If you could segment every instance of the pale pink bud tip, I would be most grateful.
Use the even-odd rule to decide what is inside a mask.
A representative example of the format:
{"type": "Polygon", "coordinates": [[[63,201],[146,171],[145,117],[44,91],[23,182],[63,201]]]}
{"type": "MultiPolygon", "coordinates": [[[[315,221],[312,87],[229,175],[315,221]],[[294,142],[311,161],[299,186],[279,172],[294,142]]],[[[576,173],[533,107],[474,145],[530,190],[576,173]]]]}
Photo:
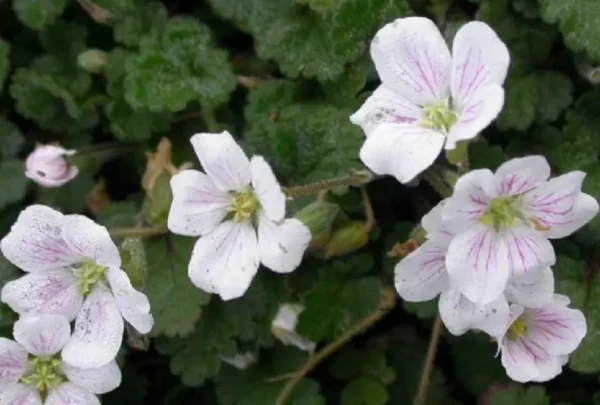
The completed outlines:
{"type": "Polygon", "coordinates": [[[27,157],[25,175],[32,180],[44,187],[52,188],[61,186],[73,179],[78,173],[78,168],[67,161],[64,156],[71,156],[75,154],[76,150],[67,150],[59,146],[53,145],[40,145],[27,157]]]}

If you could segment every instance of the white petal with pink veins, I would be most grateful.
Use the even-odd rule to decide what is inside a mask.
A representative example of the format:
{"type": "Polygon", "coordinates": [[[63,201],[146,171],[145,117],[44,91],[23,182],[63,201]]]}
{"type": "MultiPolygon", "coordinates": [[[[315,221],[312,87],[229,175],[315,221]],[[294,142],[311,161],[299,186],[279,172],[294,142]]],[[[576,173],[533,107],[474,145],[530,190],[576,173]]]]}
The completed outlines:
{"type": "Polygon", "coordinates": [[[65,345],[70,337],[71,331],[69,321],[64,316],[58,315],[43,315],[32,317],[21,317],[14,325],[13,333],[16,341],[22,345],[29,353],[39,356],[50,356],[59,352],[65,345]]]}
{"type": "Polygon", "coordinates": [[[527,157],[511,159],[500,166],[496,171],[495,176],[496,188],[497,186],[496,195],[503,196],[521,194],[536,187],[541,184],[549,178],[551,173],[550,167],[546,159],[540,155],[527,156],[527,157]]]}
{"type": "Polygon", "coordinates": [[[444,241],[450,242],[451,238],[455,236],[455,232],[453,232],[443,220],[442,216],[445,205],[449,199],[445,199],[436,205],[431,211],[424,215],[421,221],[422,226],[426,232],[427,239],[431,240],[435,240],[439,242],[444,241]]]}
{"type": "Polygon", "coordinates": [[[504,103],[504,91],[501,86],[493,84],[485,87],[479,90],[468,98],[464,100],[464,104],[457,112],[458,115],[456,123],[453,124],[448,135],[445,149],[454,149],[457,142],[475,138],[478,134],[493,122],[502,110],[504,103]]]}
{"type": "Polygon", "coordinates": [[[428,301],[434,298],[443,291],[449,288],[449,281],[445,263],[445,257],[447,246],[445,243],[440,244],[437,240],[429,240],[416,250],[412,252],[398,263],[395,268],[395,284],[397,292],[405,301],[414,302],[428,301]]]}
{"type": "Polygon", "coordinates": [[[58,314],[65,316],[70,320],[74,319],[79,311],[83,302],[83,297],[77,284],[77,279],[72,271],[63,269],[40,272],[30,273],[16,280],[7,283],[2,289],[1,297],[3,302],[10,306],[16,312],[23,315],[58,314]]]}
{"type": "Polygon", "coordinates": [[[434,23],[430,19],[419,17],[409,17],[399,19],[384,26],[375,36],[371,45],[371,56],[381,80],[386,87],[393,90],[411,102],[420,105],[430,104],[448,97],[450,92],[451,55],[443,37],[434,23]]]}
{"type": "Polygon", "coordinates": [[[153,326],[154,322],[153,317],[150,312],[150,304],[146,295],[134,289],[127,275],[123,270],[116,268],[110,268],[107,274],[107,278],[117,305],[122,316],[126,320],[139,332],[143,334],[149,333],[153,326]]]}
{"type": "Polygon", "coordinates": [[[21,345],[14,341],[0,337],[0,388],[6,386],[6,384],[18,382],[25,370],[28,357],[28,352],[21,345]]]}
{"type": "Polygon", "coordinates": [[[508,375],[513,380],[524,383],[540,377],[540,367],[546,367],[555,361],[555,356],[552,356],[543,349],[529,341],[522,339],[511,340],[506,338],[502,345],[502,351],[501,360],[502,364],[505,368],[508,375]]]}
{"type": "Polygon", "coordinates": [[[216,187],[224,191],[240,191],[245,187],[249,185],[251,181],[250,161],[242,149],[236,142],[229,132],[225,131],[221,133],[202,133],[194,135],[191,139],[192,146],[201,163],[203,168],[206,173],[214,183],[216,187]]]}
{"type": "Polygon", "coordinates": [[[195,170],[185,170],[172,177],[170,183],[173,195],[173,199],[168,216],[168,227],[171,232],[187,236],[200,236],[212,231],[226,216],[232,201],[232,196],[216,187],[207,175],[195,170]]]}
{"type": "Polygon", "coordinates": [[[442,209],[442,218],[449,231],[458,232],[463,230],[467,227],[476,223],[486,210],[491,200],[490,195],[493,186],[494,176],[491,171],[484,169],[474,170],[460,177],[455,186],[453,195],[445,200],[446,201],[442,209]]]}
{"type": "Polygon", "coordinates": [[[261,206],[266,216],[273,221],[278,222],[284,218],[285,214],[285,206],[286,198],[270,166],[262,156],[254,156],[251,161],[252,182],[252,186],[261,206]]]}
{"type": "Polygon", "coordinates": [[[66,382],[55,388],[49,391],[48,396],[43,405],[101,405],[99,399],[93,394],[87,390],[76,385],[70,382],[66,382]]]}
{"type": "Polygon", "coordinates": [[[280,273],[288,273],[293,271],[299,266],[304,254],[312,237],[309,229],[300,221],[294,218],[285,220],[279,224],[272,221],[265,216],[261,215],[259,219],[258,236],[261,263],[273,271],[280,273]]]}
{"type": "Polygon", "coordinates": [[[122,342],[124,327],[124,321],[112,294],[106,287],[96,286],[87,297],[75,322],[73,333],[62,353],[62,357],[65,362],[75,367],[86,368],[94,368],[104,366],[115,358],[122,342]]]}
{"type": "Polygon", "coordinates": [[[509,307],[505,298],[501,296],[496,300],[488,304],[483,305],[474,303],[468,299],[458,291],[453,289],[448,289],[440,294],[439,307],[440,315],[448,330],[454,335],[462,335],[470,329],[477,329],[485,332],[492,336],[497,336],[503,334],[509,315],[509,307]]]}
{"type": "Polygon", "coordinates": [[[545,267],[554,265],[556,260],[554,250],[552,245],[548,239],[535,230],[524,224],[516,223],[516,224],[500,233],[500,238],[499,242],[506,245],[506,250],[507,258],[512,276],[517,277],[527,272],[541,267],[545,267]]]}
{"type": "Polygon", "coordinates": [[[554,290],[554,278],[553,273],[550,267],[546,267],[541,269],[528,272],[518,277],[511,278],[505,290],[505,295],[507,300],[527,307],[537,307],[545,305],[552,301],[554,290]]]}
{"type": "Polygon", "coordinates": [[[578,310],[567,308],[566,306],[558,304],[535,309],[528,309],[531,316],[526,333],[526,337],[536,344],[542,347],[549,353],[553,355],[567,355],[574,351],[579,345],[585,336],[587,331],[586,320],[582,312],[578,310]]]}
{"type": "Polygon", "coordinates": [[[22,211],[8,235],[4,237],[0,243],[0,247],[5,257],[11,262],[23,270],[29,272],[41,271],[60,268],[74,263],[77,258],[62,237],[62,233],[64,218],[62,214],[48,207],[40,205],[32,205],[22,211]]]}
{"type": "Polygon", "coordinates": [[[118,249],[112,240],[108,231],[105,227],[97,224],[87,217],[80,215],[68,215],[64,217],[62,234],[63,238],[71,250],[81,258],[88,258],[93,260],[97,265],[109,267],[112,266],[119,267],[121,263],[120,255],[118,249]]]}
{"type": "Polygon", "coordinates": [[[460,106],[464,104],[469,97],[489,85],[502,85],[506,77],[510,61],[510,57],[508,49],[495,32],[486,24],[482,22],[474,21],[463,25],[458,31],[453,42],[452,57],[451,89],[453,98],[460,106]]]}
{"type": "MultiPolygon", "coordinates": [[[[13,383],[3,387],[0,393],[0,405],[42,405],[42,401],[40,395],[34,388],[26,386],[22,384],[13,383]]],[[[45,405],[47,405],[46,401],[45,405]]]]}
{"type": "Polygon", "coordinates": [[[501,243],[495,231],[479,223],[472,226],[465,231],[458,234],[450,243],[446,257],[446,264],[452,286],[461,292],[471,301],[481,304],[486,304],[495,300],[504,292],[509,276],[509,264],[505,244],[501,243]]]}
{"type": "Polygon", "coordinates": [[[388,123],[413,124],[423,116],[421,107],[408,100],[398,93],[388,88],[384,85],[380,85],[357,111],[350,117],[350,121],[355,124],[361,126],[366,136],[370,136],[373,131],[381,124],[388,123]]]}
{"type": "Polygon", "coordinates": [[[364,164],[377,174],[393,175],[400,183],[406,183],[412,180],[420,173],[428,168],[435,160],[442,149],[445,137],[442,133],[433,130],[407,124],[382,124],[367,138],[360,152],[360,157],[364,164]]]}
{"type": "Polygon", "coordinates": [[[87,369],[77,368],[64,363],[61,368],[63,372],[69,381],[85,389],[94,394],[103,394],[115,390],[121,383],[122,377],[120,369],[114,360],[106,365],[98,368],[89,368],[87,369]]]}

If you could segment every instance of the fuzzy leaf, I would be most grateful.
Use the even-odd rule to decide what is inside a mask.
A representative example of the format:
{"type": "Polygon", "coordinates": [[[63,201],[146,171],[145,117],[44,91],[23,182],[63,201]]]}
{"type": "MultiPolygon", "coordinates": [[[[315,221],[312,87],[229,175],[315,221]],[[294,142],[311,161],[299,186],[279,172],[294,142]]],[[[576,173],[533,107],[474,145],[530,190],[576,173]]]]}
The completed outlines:
{"type": "Polygon", "coordinates": [[[24,145],[25,140],[19,129],[13,124],[5,119],[0,117],[0,160],[12,158],[16,156],[24,145]]]}
{"type": "Polygon", "coordinates": [[[62,14],[69,2],[68,0],[13,0],[13,8],[17,16],[22,23],[28,27],[35,30],[40,30],[56,21],[62,14]]]}
{"type": "Polygon", "coordinates": [[[3,190],[0,194],[0,210],[1,210],[12,204],[19,202],[25,197],[29,181],[25,176],[25,169],[22,161],[14,159],[0,162],[0,190],[3,190]]]}

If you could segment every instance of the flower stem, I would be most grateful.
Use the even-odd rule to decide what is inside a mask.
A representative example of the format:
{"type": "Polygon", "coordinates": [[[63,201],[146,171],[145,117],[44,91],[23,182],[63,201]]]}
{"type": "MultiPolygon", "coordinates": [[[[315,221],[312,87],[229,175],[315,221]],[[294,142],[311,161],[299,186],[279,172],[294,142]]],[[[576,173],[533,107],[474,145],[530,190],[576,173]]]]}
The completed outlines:
{"type": "Polygon", "coordinates": [[[238,75],[236,79],[238,85],[241,87],[248,89],[252,89],[256,87],[257,87],[261,80],[259,77],[253,76],[238,75]]]}
{"type": "Polygon", "coordinates": [[[423,172],[422,176],[437,192],[441,197],[446,198],[452,196],[452,187],[448,182],[444,173],[444,169],[438,166],[432,166],[424,172],[423,172]]]}
{"type": "Polygon", "coordinates": [[[143,238],[146,237],[151,237],[161,235],[168,233],[168,228],[161,226],[155,227],[144,227],[122,228],[114,228],[109,230],[110,235],[114,237],[139,237],[143,238]]]}
{"type": "Polygon", "coordinates": [[[386,315],[395,305],[395,291],[387,288],[383,288],[381,294],[379,304],[376,310],[371,314],[357,322],[353,325],[335,340],[320,350],[307,360],[304,366],[294,373],[293,377],[288,381],[280,393],[274,405],[284,405],[298,383],[323,360],[342,347],[354,337],[368,329],[386,315]]]}
{"type": "Polygon", "coordinates": [[[413,405],[425,405],[430,381],[438,346],[442,331],[442,321],[440,315],[438,314],[434,322],[429,344],[423,369],[417,393],[413,401],[413,405]]]}
{"type": "Polygon", "coordinates": [[[371,181],[375,178],[374,174],[366,170],[360,170],[352,173],[351,175],[342,177],[325,180],[305,185],[284,188],[283,190],[287,197],[292,199],[301,196],[306,195],[317,194],[322,191],[326,191],[341,186],[358,186],[369,183],[371,181]]]}
{"type": "Polygon", "coordinates": [[[366,185],[360,185],[361,193],[361,197],[366,220],[365,219],[364,227],[367,232],[369,232],[372,230],[376,223],[375,217],[371,202],[367,190],[366,185]]]}

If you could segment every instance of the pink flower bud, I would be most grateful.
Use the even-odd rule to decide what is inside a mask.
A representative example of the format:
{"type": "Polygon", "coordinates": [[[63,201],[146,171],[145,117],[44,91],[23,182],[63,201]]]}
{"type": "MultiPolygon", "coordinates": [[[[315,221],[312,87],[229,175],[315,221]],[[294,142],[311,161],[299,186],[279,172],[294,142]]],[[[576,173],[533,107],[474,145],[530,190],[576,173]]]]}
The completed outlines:
{"type": "Polygon", "coordinates": [[[69,164],[64,156],[71,156],[75,154],[76,150],[67,150],[59,146],[53,145],[39,145],[27,158],[25,176],[42,186],[52,188],[61,186],[73,179],[78,173],[78,167],[69,164]]]}

